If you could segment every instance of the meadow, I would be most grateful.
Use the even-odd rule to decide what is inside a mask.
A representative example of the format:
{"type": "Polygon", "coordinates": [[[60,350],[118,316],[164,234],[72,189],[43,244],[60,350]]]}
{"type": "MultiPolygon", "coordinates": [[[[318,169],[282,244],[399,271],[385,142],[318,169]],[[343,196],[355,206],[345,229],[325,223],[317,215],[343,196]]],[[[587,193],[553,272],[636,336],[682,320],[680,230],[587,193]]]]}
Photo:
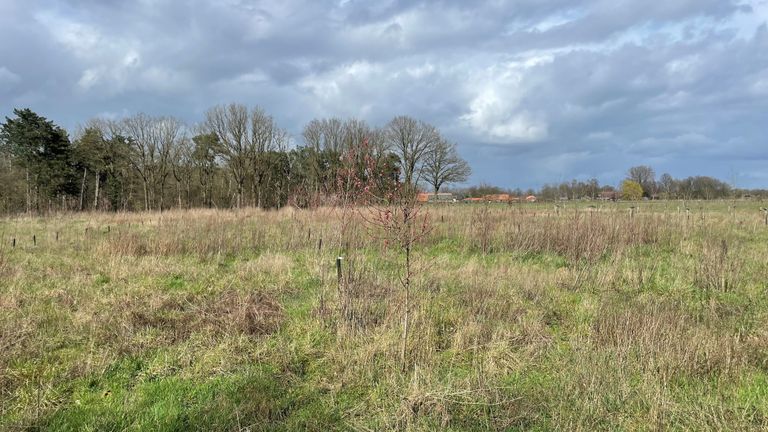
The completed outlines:
{"type": "Polygon", "coordinates": [[[0,218],[0,430],[104,431],[289,430],[768,430],[768,227],[760,203],[752,201],[481,205],[427,205],[421,210],[430,220],[411,252],[410,328],[403,362],[401,351],[404,253],[381,237],[363,209],[196,210],[155,213],[94,213],[0,218]]]}

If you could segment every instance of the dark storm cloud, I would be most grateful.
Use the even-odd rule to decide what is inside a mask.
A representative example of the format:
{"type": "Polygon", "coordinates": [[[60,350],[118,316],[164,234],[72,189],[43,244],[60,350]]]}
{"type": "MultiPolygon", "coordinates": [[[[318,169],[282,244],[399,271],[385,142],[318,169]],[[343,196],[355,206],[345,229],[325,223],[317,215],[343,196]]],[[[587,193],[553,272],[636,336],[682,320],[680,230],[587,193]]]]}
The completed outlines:
{"type": "Polygon", "coordinates": [[[0,114],[9,115],[13,107],[28,106],[70,128],[93,116],[121,116],[140,111],[175,115],[193,124],[210,105],[235,101],[264,107],[297,137],[304,122],[319,116],[356,116],[380,125],[396,114],[410,114],[438,125],[475,167],[474,180],[524,187],[580,176],[617,182],[630,165],[646,163],[675,175],[708,174],[736,180],[742,186],[767,186],[765,136],[768,108],[768,6],[764,0],[668,0],[660,3],[635,0],[532,0],[473,2],[454,0],[414,1],[200,1],[143,0],[134,2],[83,0],[27,2],[0,1],[0,114]]]}

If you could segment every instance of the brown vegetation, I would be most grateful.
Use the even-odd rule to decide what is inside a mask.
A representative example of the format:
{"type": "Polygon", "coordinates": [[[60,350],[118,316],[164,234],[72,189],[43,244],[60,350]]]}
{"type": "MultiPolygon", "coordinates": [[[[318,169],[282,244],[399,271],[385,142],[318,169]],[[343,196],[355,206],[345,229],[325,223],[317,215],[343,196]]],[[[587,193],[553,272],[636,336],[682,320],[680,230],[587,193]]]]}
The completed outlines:
{"type": "Polygon", "coordinates": [[[412,222],[392,228],[385,223],[405,210],[349,206],[334,209],[263,211],[252,210],[80,215],[46,219],[21,218],[2,222],[0,321],[0,419],[7,428],[151,428],[159,423],[141,412],[163,409],[165,399],[184,409],[188,421],[202,428],[245,430],[247,424],[268,424],[287,429],[398,429],[402,430],[531,428],[579,430],[636,429],[765,429],[768,409],[764,402],[768,372],[766,306],[766,233],[760,212],[706,210],[690,218],[684,213],[650,206],[631,212],[621,207],[553,209],[550,205],[424,207],[412,222]],[[341,281],[337,280],[335,259],[343,254],[341,281]],[[410,269],[404,268],[403,246],[410,247],[410,269]],[[404,313],[408,312],[409,331],[403,338],[404,313]],[[423,216],[428,214],[429,230],[421,230],[423,216]],[[26,239],[11,249],[10,238],[26,239]],[[218,387],[232,378],[234,388],[218,387]],[[216,397],[203,395],[211,385],[216,397]]]}

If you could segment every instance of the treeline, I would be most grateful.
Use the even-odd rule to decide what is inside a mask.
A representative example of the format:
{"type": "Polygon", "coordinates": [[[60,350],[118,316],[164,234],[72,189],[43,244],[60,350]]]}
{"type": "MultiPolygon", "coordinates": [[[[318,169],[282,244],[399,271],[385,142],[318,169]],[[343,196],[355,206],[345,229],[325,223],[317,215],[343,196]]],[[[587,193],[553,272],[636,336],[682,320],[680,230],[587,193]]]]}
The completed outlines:
{"type": "Polygon", "coordinates": [[[667,199],[702,200],[740,198],[745,197],[768,198],[768,191],[759,189],[755,190],[736,189],[724,181],[708,176],[694,176],[678,179],[667,173],[663,174],[657,179],[653,168],[646,166],[637,166],[629,169],[625,178],[619,186],[600,184],[596,178],[585,181],[574,180],[557,184],[547,184],[539,192],[539,198],[545,200],[555,200],[594,199],[612,197],[627,199],[667,199]]]}
{"type": "Polygon", "coordinates": [[[642,197],[656,199],[697,199],[702,200],[753,197],[768,197],[768,191],[762,190],[751,190],[737,189],[726,182],[709,176],[694,176],[678,179],[667,173],[663,174],[657,179],[654,169],[649,166],[642,165],[633,167],[629,169],[623,186],[630,182],[638,186],[643,191],[638,190],[642,197]]]}
{"type": "Polygon", "coordinates": [[[653,168],[646,166],[637,166],[629,169],[625,178],[619,186],[602,184],[595,178],[587,180],[573,180],[556,184],[546,184],[539,190],[506,189],[487,184],[483,184],[453,190],[461,196],[472,197],[481,197],[485,195],[507,193],[516,196],[536,195],[539,200],[550,201],[574,200],[617,199],[635,200],[640,199],[699,199],[703,200],[739,198],[750,197],[763,199],[768,198],[768,189],[736,189],[727,183],[712,177],[704,176],[694,176],[678,179],[666,173],[657,179],[653,168]]]}
{"type": "Polygon", "coordinates": [[[6,118],[0,129],[0,212],[30,212],[108,210],[162,210],[171,208],[214,207],[223,208],[251,206],[270,208],[294,205],[303,207],[332,204],[355,187],[365,186],[365,193],[385,197],[394,189],[422,187],[437,191],[446,184],[465,181],[471,172],[468,164],[458,155],[455,144],[448,142],[433,125],[405,116],[396,117],[382,127],[373,127],[358,119],[319,119],[308,122],[297,141],[263,109],[232,104],[210,108],[201,123],[191,126],[172,117],[138,114],[119,120],[91,119],[76,131],[71,139],[65,130],[29,109],[15,109],[13,118],[6,118]]]}

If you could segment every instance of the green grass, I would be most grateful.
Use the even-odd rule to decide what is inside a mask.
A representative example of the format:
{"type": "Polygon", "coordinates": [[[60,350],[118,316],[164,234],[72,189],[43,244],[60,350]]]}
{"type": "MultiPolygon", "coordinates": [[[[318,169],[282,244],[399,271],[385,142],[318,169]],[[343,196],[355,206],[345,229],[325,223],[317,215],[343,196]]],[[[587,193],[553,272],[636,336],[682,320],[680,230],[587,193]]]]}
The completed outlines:
{"type": "Polygon", "coordinates": [[[628,218],[628,203],[608,204],[592,215],[586,203],[567,203],[557,216],[552,204],[513,206],[429,206],[433,222],[429,235],[414,249],[415,277],[407,364],[403,368],[398,355],[402,309],[402,255],[378,241],[361,220],[345,232],[331,211],[233,212],[198,211],[185,213],[80,215],[0,220],[0,430],[109,431],[136,430],[671,430],[765,430],[768,426],[768,232],[752,203],[691,203],[691,219],[676,210],[682,203],[643,203],[634,219],[628,218]],[[337,288],[335,258],[349,241],[343,269],[351,272],[344,293],[337,288]]]}

